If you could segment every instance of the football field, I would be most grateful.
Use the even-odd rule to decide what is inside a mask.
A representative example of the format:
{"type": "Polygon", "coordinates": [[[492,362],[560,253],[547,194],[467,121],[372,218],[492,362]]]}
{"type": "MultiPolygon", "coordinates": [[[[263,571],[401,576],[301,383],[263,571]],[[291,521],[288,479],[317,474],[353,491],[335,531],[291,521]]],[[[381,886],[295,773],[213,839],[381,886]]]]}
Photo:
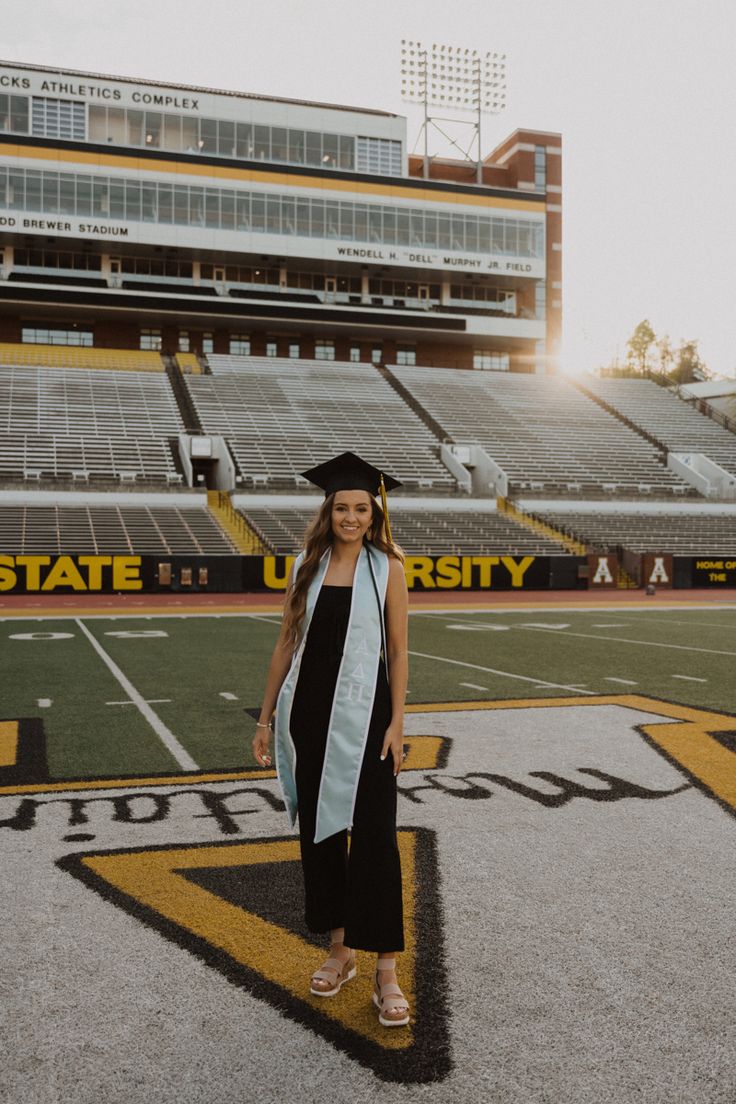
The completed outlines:
{"type": "Polygon", "coordinates": [[[380,1028],[371,999],[372,954],[357,952],[358,975],[331,1001],[309,995],[307,978],[325,959],[325,939],[305,927],[298,839],[286,818],[274,771],[255,770],[249,749],[280,616],[272,612],[58,613],[0,618],[0,846],[5,954],[0,990],[11,1024],[0,1079],[5,1100],[47,1104],[74,1097],[77,1104],[191,1104],[233,1098],[283,1104],[298,1090],[304,1103],[372,1104],[388,1092],[407,1104],[595,1104],[606,1099],[622,1104],[732,1104],[736,1097],[735,1002],[731,958],[736,910],[736,607],[728,604],[642,604],[604,607],[412,609],[405,739],[407,758],[397,783],[405,940],[398,976],[411,1007],[411,1024],[399,1030],[380,1028]]]}
{"type": "MultiPolygon", "coordinates": [[[[269,660],[280,621],[278,614],[168,614],[0,620],[0,665],[3,671],[2,718],[36,718],[42,720],[49,779],[155,774],[178,769],[217,771],[254,767],[249,744],[255,729],[251,713],[259,710],[269,660]]],[[[632,693],[724,711],[736,710],[736,608],[697,608],[521,612],[413,612],[410,621],[410,676],[407,704],[632,693]]]]}

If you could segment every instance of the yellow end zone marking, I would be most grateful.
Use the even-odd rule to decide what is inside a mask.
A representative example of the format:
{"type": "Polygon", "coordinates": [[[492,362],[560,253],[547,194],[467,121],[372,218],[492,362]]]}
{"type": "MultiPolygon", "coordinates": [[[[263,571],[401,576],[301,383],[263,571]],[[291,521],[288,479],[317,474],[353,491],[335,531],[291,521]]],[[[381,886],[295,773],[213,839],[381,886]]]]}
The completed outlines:
{"type": "Polygon", "coordinates": [[[0,721],[0,768],[14,766],[17,759],[18,735],[19,725],[17,721],[13,720],[9,721],[0,721]]]}
{"type": "MultiPolygon", "coordinates": [[[[313,959],[318,969],[319,951],[299,936],[229,902],[181,876],[184,870],[299,861],[299,840],[254,842],[224,847],[201,845],[195,847],[86,856],[80,861],[110,885],[186,931],[227,953],[238,964],[264,977],[332,1019],[388,1049],[406,1050],[414,1041],[411,1025],[401,1031],[387,1031],[378,1024],[377,1012],[367,995],[366,982],[372,986],[373,953],[357,951],[359,981],[348,983],[341,991],[339,1001],[310,996],[307,987],[309,964],[313,959]]],[[[415,934],[415,834],[410,830],[399,829],[398,836],[404,892],[405,949],[402,953],[402,985],[411,1007],[415,1004],[416,939],[415,934]]]]}
{"type": "MultiPolygon", "coordinates": [[[[0,786],[0,795],[11,794],[140,788],[145,787],[179,785],[196,785],[204,783],[274,779],[277,771],[258,768],[239,771],[205,772],[193,772],[155,776],[122,776],[114,778],[84,779],[0,786]]],[[[406,736],[404,742],[407,747],[407,757],[402,769],[406,770],[429,769],[436,767],[443,742],[442,736],[406,736]]],[[[0,757],[2,752],[2,730],[0,726],[0,757]]],[[[16,721],[0,723],[17,725],[16,721]]]]}

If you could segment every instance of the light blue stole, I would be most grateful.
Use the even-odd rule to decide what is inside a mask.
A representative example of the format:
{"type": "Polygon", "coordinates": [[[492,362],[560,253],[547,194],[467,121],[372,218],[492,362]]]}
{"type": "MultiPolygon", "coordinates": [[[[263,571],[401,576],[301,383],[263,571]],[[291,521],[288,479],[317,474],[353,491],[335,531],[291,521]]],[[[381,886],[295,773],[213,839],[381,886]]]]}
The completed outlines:
{"type": "MultiPolygon", "coordinates": [[[[371,545],[370,552],[364,544],[360,551],[353,581],[350,612],[342,660],[339,669],[328,730],[318,801],[314,842],[318,843],[342,829],[351,828],[359,778],[374,701],[382,642],[382,613],[389,572],[389,557],[371,545]]],[[[277,775],[292,828],[298,811],[295,777],[296,751],[290,732],[291,709],[301,661],[312,616],[331,559],[331,547],[323,555],[309,588],[300,642],[277,700],[275,727],[275,751],[277,775]]],[[[295,561],[295,577],[304,560],[303,551],[295,561]]]]}

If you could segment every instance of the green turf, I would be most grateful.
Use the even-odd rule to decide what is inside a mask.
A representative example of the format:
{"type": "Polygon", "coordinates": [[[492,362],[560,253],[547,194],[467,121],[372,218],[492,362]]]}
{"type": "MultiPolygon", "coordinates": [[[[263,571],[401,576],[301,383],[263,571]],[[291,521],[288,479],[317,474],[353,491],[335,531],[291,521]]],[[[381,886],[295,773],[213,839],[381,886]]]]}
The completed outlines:
{"type": "MultiPolygon", "coordinates": [[[[409,702],[575,695],[576,691],[649,694],[666,700],[736,712],[736,609],[573,611],[413,614],[410,621],[410,651],[410,663],[409,702]]],[[[249,748],[255,725],[243,708],[259,708],[278,618],[193,616],[185,617],[84,618],[87,628],[201,769],[243,768],[253,764],[249,748]],[[120,633],[153,633],[166,635],[111,636],[120,633]]],[[[74,619],[8,620],[0,621],[0,668],[3,673],[1,718],[40,717],[44,721],[51,777],[157,773],[180,768],[135,705],[108,704],[128,697],[74,619]],[[74,634],[59,640],[12,640],[13,634],[32,632],[74,634]],[[38,706],[39,699],[52,699],[49,707],[38,706]]]]}

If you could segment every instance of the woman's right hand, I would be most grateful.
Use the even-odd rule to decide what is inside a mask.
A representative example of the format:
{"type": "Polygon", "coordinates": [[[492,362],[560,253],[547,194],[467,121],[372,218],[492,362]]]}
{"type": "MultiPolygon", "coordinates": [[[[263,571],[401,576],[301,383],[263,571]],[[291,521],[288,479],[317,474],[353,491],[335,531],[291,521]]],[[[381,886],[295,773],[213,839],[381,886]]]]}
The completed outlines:
{"type": "Polygon", "coordinates": [[[271,729],[259,726],[256,730],[256,734],[253,739],[252,745],[254,758],[262,766],[267,767],[271,767],[271,757],[269,753],[269,749],[271,729]]]}

